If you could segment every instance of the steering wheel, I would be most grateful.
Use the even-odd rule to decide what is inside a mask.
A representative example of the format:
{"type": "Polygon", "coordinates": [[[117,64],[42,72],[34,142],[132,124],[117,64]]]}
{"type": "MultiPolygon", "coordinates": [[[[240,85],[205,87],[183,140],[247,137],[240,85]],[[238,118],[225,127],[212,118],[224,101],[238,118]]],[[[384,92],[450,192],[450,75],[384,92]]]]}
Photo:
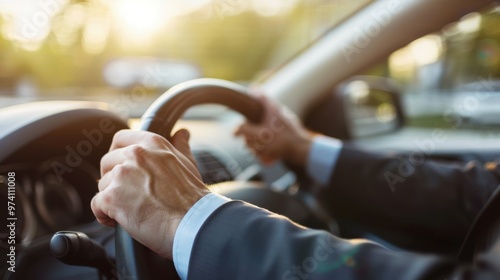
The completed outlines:
{"type": "MultiPolygon", "coordinates": [[[[243,115],[251,122],[258,123],[262,119],[264,110],[259,102],[247,94],[245,88],[232,82],[214,79],[199,79],[183,83],[170,89],[156,100],[145,113],[142,118],[140,129],[156,133],[170,139],[173,127],[177,121],[190,106],[213,103],[226,106],[243,115]]],[[[295,221],[313,227],[326,229],[330,228],[325,219],[306,201],[297,199],[288,194],[275,192],[260,184],[253,182],[230,182],[217,185],[220,193],[234,199],[240,199],[286,216],[295,221]]],[[[121,226],[117,225],[115,229],[116,267],[120,279],[154,279],[161,276],[163,280],[167,277],[178,278],[172,262],[161,259],[153,252],[133,239],[121,226]],[[168,271],[158,272],[158,267],[167,267],[168,271]]]]}
{"type": "MultiPolygon", "coordinates": [[[[253,98],[246,94],[245,88],[237,84],[226,81],[214,79],[198,79],[192,81],[186,82],[172,88],[157,99],[148,109],[145,113],[142,118],[140,129],[156,133],[165,137],[170,140],[171,134],[173,127],[177,121],[189,107],[202,104],[217,104],[224,105],[244,115],[249,121],[257,123],[260,122],[263,114],[263,109],[260,103],[253,98]]],[[[130,237],[130,236],[121,226],[117,225],[115,229],[115,238],[116,256],[118,275],[128,279],[153,279],[154,275],[150,275],[155,263],[147,260],[145,256],[153,254],[150,250],[130,237]]]]}

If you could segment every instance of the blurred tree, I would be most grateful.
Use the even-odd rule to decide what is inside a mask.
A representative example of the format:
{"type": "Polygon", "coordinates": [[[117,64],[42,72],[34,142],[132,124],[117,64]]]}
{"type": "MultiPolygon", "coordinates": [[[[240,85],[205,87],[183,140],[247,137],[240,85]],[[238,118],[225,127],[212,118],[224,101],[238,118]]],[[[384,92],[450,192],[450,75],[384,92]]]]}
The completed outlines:
{"type": "MultiPolygon", "coordinates": [[[[245,82],[251,80],[263,70],[279,65],[310,43],[335,22],[339,21],[368,0],[307,1],[303,0],[277,1],[271,5],[265,1],[239,1],[215,0],[186,14],[175,15],[160,29],[143,30],[144,35],[136,31],[150,15],[129,9],[117,19],[117,2],[98,0],[84,1],[70,0],[50,18],[50,32],[36,48],[24,48],[11,39],[6,39],[0,31],[0,88],[8,87],[7,83],[15,84],[16,79],[26,76],[31,77],[40,89],[41,94],[48,93],[55,94],[57,88],[87,88],[86,92],[91,94],[93,89],[107,86],[103,79],[103,68],[111,60],[127,57],[153,57],[191,62],[199,66],[205,76],[245,82]],[[276,3],[287,6],[284,10],[276,9],[276,3]],[[135,32],[124,29],[124,25],[135,28],[135,32]],[[144,36],[156,32],[152,37],[144,36]]],[[[0,30],[5,26],[0,12],[0,30]]],[[[148,2],[137,2],[144,7],[148,2]]]]}

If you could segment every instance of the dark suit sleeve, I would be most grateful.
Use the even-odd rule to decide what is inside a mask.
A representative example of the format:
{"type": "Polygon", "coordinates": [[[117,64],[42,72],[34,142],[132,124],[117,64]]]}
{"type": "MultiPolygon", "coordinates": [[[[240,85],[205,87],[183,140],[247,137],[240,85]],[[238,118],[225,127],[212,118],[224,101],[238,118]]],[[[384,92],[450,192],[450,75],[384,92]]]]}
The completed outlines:
{"type": "Polygon", "coordinates": [[[399,155],[390,156],[365,152],[346,145],[342,151],[332,177],[330,186],[319,197],[324,198],[324,204],[338,219],[352,221],[367,230],[393,242],[397,245],[412,244],[416,250],[427,251],[439,249],[441,253],[456,254],[475,218],[499,185],[500,170],[497,165],[490,164],[488,169],[478,161],[465,164],[451,164],[422,159],[423,153],[416,153],[405,156],[399,155]]]}
{"type": "Polygon", "coordinates": [[[337,238],[324,231],[307,229],[293,223],[287,219],[262,209],[240,202],[235,201],[226,204],[213,213],[205,223],[196,237],[191,256],[188,275],[188,279],[231,279],[287,279],[291,280],[308,279],[319,279],[366,280],[375,279],[379,280],[448,279],[499,279],[497,255],[486,255],[478,260],[479,271],[469,267],[462,267],[448,259],[430,255],[420,255],[409,253],[393,252],[377,244],[362,240],[353,240],[349,241],[337,238]]]}

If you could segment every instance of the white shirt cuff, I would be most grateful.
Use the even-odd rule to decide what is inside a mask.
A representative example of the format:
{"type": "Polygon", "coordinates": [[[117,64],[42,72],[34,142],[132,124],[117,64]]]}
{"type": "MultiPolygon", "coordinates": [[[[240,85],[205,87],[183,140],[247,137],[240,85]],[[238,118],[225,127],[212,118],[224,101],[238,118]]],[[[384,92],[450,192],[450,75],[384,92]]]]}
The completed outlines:
{"type": "Polygon", "coordinates": [[[337,139],[324,136],[318,136],[313,139],[312,147],[308,156],[307,169],[309,176],[316,182],[323,186],[327,186],[329,182],[341,151],[343,145],[341,141],[337,139]]]}
{"type": "Polygon", "coordinates": [[[173,244],[173,259],[176,270],[181,279],[187,279],[191,254],[195,239],[199,231],[204,223],[213,212],[223,205],[231,200],[223,196],[214,193],[210,193],[202,198],[196,203],[192,207],[183,218],[176,231],[173,244]]]}

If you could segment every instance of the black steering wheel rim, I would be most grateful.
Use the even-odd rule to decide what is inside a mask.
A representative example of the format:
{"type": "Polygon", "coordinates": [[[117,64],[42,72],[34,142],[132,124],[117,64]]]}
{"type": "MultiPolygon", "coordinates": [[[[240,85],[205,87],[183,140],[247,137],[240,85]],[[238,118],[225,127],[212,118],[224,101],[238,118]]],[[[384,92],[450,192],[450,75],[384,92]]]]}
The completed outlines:
{"type": "MultiPolygon", "coordinates": [[[[263,109],[260,103],[252,97],[247,94],[245,88],[237,84],[223,80],[213,79],[198,79],[183,83],[170,89],[157,99],[149,108],[142,117],[140,129],[156,133],[170,139],[171,133],[174,125],[187,109],[193,106],[203,104],[216,104],[223,105],[245,116],[249,121],[257,123],[260,122],[263,116],[263,109]]],[[[140,280],[144,279],[153,279],[150,267],[152,264],[146,261],[145,255],[153,253],[149,249],[136,241],[118,224],[115,229],[115,239],[117,270],[119,278],[134,279],[140,280]]]]}
{"type": "Polygon", "coordinates": [[[140,130],[153,132],[165,136],[168,140],[173,127],[177,121],[184,113],[189,108],[196,105],[207,104],[216,104],[223,105],[235,111],[240,113],[250,121],[256,123],[260,122],[263,114],[263,109],[260,103],[252,97],[248,95],[245,88],[235,83],[217,79],[198,79],[180,84],[170,89],[156,100],[142,116],[140,130]]]}

